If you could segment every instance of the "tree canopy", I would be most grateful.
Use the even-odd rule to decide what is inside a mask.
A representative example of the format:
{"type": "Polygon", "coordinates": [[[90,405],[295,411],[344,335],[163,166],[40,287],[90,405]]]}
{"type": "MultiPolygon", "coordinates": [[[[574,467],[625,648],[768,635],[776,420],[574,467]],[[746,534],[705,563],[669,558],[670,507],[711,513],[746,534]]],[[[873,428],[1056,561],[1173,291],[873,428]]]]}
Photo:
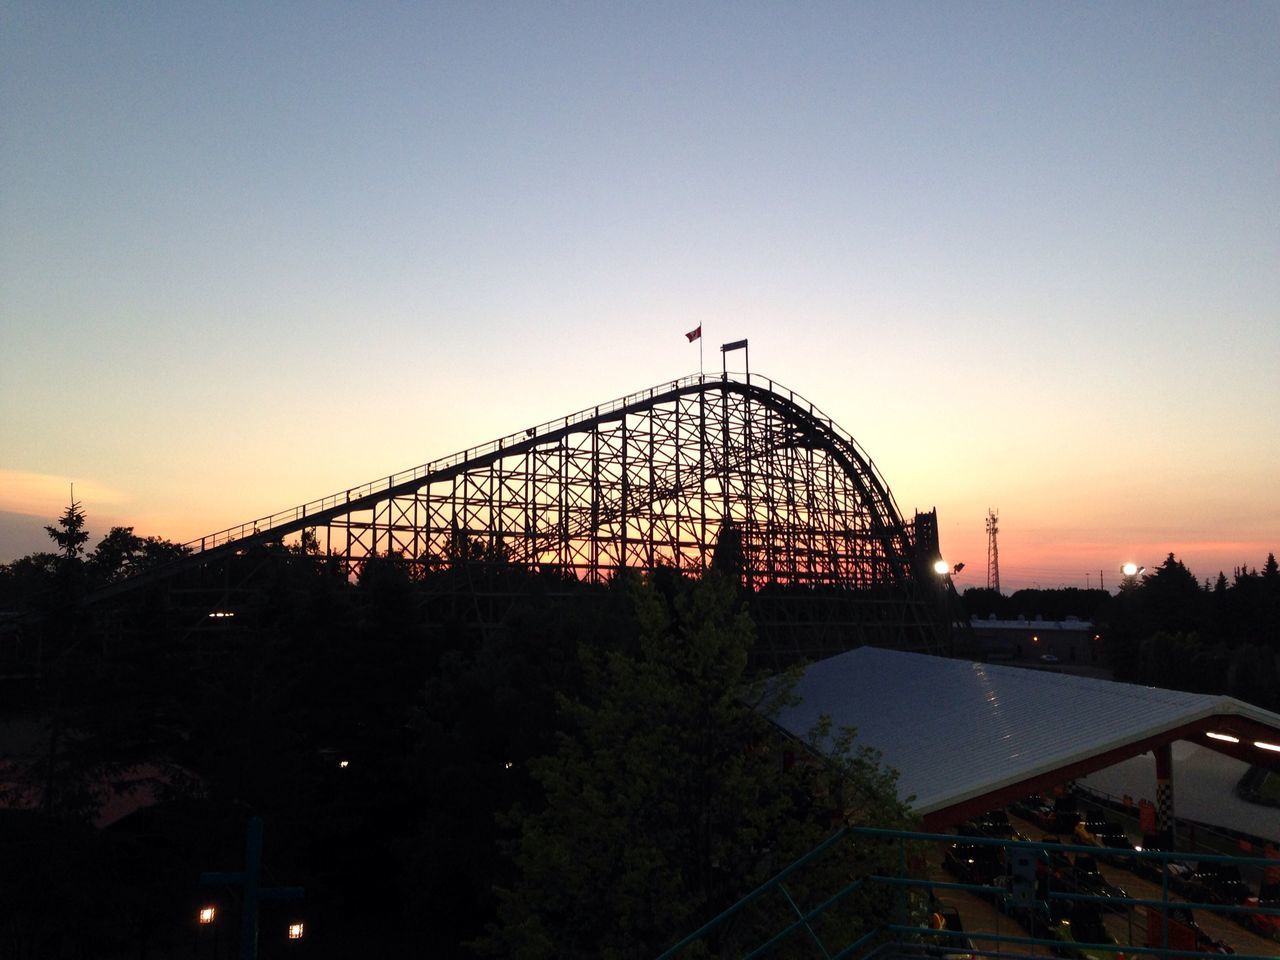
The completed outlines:
{"type": "MultiPolygon", "coordinates": [[[[651,581],[630,584],[639,632],[633,644],[584,645],[579,651],[585,681],[578,697],[561,697],[562,728],[553,752],[530,763],[545,799],[539,810],[514,812],[517,878],[503,898],[499,921],[484,944],[495,955],[522,957],[651,957],[737,900],[773,872],[815,846],[849,815],[881,825],[906,825],[909,815],[896,796],[894,775],[880,769],[874,756],[843,750],[830,763],[786,764],[783,747],[766,716],[787,694],[787,684],[753,685],[746,669],[755,631],[739,604],[735,584],[713,571],[698,582],[674,580],[666,593],[651,581]]],[[[740,925],[721,935],[739,940],[753,933],[740,925]]]]}

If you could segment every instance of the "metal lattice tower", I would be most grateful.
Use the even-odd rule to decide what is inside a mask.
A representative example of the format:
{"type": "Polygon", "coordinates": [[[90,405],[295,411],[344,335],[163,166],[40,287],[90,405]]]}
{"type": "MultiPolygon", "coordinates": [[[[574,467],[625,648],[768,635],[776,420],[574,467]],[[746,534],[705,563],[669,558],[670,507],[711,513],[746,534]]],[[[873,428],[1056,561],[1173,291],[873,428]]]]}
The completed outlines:
{"type": "Polygon", "coordinates": [[[1000,592],[1000,587],[997,535],[998,531],[998,515],[993,509],[989,509],[986,521],[986,528],[988,536],[988,555],[987,588],[1000,592]]]}
{"type": "Polygon", "coordinates": [[[420,577],[463,561],[573,577],[589,583],[608,580],[623,568],[646,571],[669,567],[696,574],[716,562],[737,574],[761,617],[787,623],[798,639],[818,621],[854,620],[879,638],[865,641],[907,646],[940,646],[937,586],[917,561],[913,525],[906,523],[870,459],[853,438],[808,401],[766,377],[698,374],[535,426],[434,462],[203,537],[186,545],[193,552],[180,563],[196,567],[278,546],[308,546],[355,578],[373,556],[395,556],[420,577]],[[833,597],[845,605],[839,617],[814,611],[830,609],[833,597]],[[803,613],[782,596],[810,600],[803,613]]]}

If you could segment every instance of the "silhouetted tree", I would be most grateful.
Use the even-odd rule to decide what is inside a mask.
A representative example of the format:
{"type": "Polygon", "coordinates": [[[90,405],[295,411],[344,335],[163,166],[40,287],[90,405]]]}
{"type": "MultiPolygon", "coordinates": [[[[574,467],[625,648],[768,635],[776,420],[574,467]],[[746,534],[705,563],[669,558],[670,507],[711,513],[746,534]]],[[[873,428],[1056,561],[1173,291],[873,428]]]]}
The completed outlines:
{"type": "Polygon", "coordinates": [[[55,526],[46,526],[45,530],[55,542],[64,558],[70,560],[80,558],[84,551],[84,546],[90,535],[84,527],[86,518],[79,502],[73,500],[57,521],[55,526]]]}
{"type": "Polygon", "coordinates": [[[1257,639],[1276,653],[1280,655],[1280,567],[1274,553],[1269,553],[1263,567],[1260,579],[1259,614],[1257,618],[1259,629],[1257,639]]]}
{"type": "Polygon", "coordinates": [[[1203,593],[1193,573],[1170,552],[1165,561],[1157,568],[1143,577],[1142,592],[1145,603],[1145,610],[1152,629],[1165,631],[1182,632],[1198,630],[1201,625],[1203,616],[1203,593]]]}
{"type": "Polygon", "coordinates": [[[1006,599],[1000,592],[993,589],[971,587],[965,589],[962,596],[962,601],[967,614],[972,618],[986,619],[993,616],[1002,620],[1006,615],[1006,599]]]}
{"type": "Polygon", "coordinates": [[[1227,694],[1268,709],[1280,709],[1280,676],[1277,671],[1276,657],[1273,651],[1267,647],[1256,643],[1244,643],[1232,652],[1227,674],[1227,694]]]}
{"type": "Polygon", "coordinates": [[[61,557],[55,553],[37,552],[0,566],[0,609],[13,610],[29,610],[48,605],[61,557]]]}
{"type": "Polygon", "coordinates": [[[112,527],[87,557],[91,576],[95,584],[115,583],[128,577],[179,558],[188,552],[187,547],[156,537],[142,537],[133,533],[134,527],[112,527]]]}
{"type": "MultiPolygon", "coordinates": [[[[592,644],[579,649],[585,678],[581,696],[560,701],[566,726],[555,751],[531,764],[546,799],[543,809],[514,813],[519,829],[516,882],[503,896],[499,922],[483,945],[488,952],[509,957],[651,957],[828,836],[844,815],[895,827],[910,822],[896,795],[894,780],[868,753],[839,753],[832,768],[781,764],[775,730],[753,706],[746,672],[754,630],[740,607],[736,584],[713,571],[697,583],[680,582],[670,600],[650,583],[634,588],[639,631],[635,647],[592,644]]],[[[828,875],[796,880],[795,897],[817,899],[828,875]]],[[[865,918],[854,911],[830,920],[854,931],[865,918]]],[[[784,924],[776,914],[762,919],[771,934],[784,924]]],[[[733,926],[719,935],[731,940],[746,933],[733,926]]],[[[836,868],[843,880],[850,867],[846,859],[836,868]]]]}

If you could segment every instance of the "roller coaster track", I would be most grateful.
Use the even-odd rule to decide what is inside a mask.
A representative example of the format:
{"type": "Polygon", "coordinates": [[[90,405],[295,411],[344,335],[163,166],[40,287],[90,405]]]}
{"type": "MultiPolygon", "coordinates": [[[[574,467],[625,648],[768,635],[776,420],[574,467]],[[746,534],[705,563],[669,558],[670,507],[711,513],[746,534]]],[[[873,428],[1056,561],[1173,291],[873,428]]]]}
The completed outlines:
{"type": "MultiPolygon", "coordinates": [[[[826,526],[826,534],[875,543],[888,567],[903,576],[910,561],[910,540],[889,489],[857,441],[809,401],[771,380],[695,375],[584,410],[389,476],[189,541],[183,564],[204,562],[260,544],[282,543],[308,529],[360,531],[349,544],[328,546],[353,563],[380,547],[423,557],[428,529],[432,546],[458,532],[486,540],[503,539],[516,562],[556,564],[595,576],[659,544],[636,548],[627,528],[665,516],[688,524],[694,517],[677,515],[663,504],[696,502],[696,520],[717,530],[724,517],[761,532],[818,502],[811,481],[837,479],[813,473],[832,463],[848,488],[826,492],[850,495],[846,503],[825,502],[857,526],[826,526]],[[438,508],[416,528],[419,539],[399,537],[410,517],[395,517],[389,506],[400,501],[402,509],[446,502],[453,508],[442,525],[438,508]],[[584,564],[580,549],[603,533],[627,543],[619,550],[596,550],[594,562],[584,564]],[[807,485],[808,503],[797,503],[796,494],[807,485]],[[367,524],[354,518],[372,511],[367,524]]],[[[691,559],[686,530],[653,553],[657,561],[626,565],[646,567],[691,559]]],[[[697,566],[704,566],[705,537],[696,550],[697,566]]],[[[810,513],[813,527],[824,526],[810,513]]]]}
{"type": "Polygon", "coordinates": [[[92,599],[104,599],[150,581],[260,548],[308,544],[355,576],[370,557],[393,555],[425,571],[467,556],[599,582],[623,568],[650,570],[665,566],[696,573],[710,565],[718,549],[738,554],[734,565],[747,589],[845,590],[867,595],[906,590],[915,606],[935,589],[919,590],[917,581],[925,579],[911,523],[905,522],[872,460],[851,436],[804,397],[766,377],[699,374],[672,381],[526,429],[432,462],[192,540],[183,559],[105,588],[92,599]]]}

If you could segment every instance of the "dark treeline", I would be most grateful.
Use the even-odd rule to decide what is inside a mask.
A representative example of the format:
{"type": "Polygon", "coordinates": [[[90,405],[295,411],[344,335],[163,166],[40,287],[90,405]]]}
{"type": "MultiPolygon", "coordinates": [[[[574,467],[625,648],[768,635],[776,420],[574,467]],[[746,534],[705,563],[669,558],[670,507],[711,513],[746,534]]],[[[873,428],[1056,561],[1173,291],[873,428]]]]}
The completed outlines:
{"type": "Polygon", "coordinates": [[[1072,588],[1054,589],[1024,589],[1007,596],[993,589],[979,588],[967,588],[962,597],[966,612],[972,617],[1006,619],[1033,619],[1037,617],[1048,620],[1064,620],[1071,617],[1099,622],[1106,621],[1113,597],[1105,590],[1072,588]]]}
{"type": "MultiPolygon", "coordinates": [[[[209,956],[214,946],[194,922],[198,904],[214,898],[224,911],[220,951],[233,957],[235,896],[197,883],[201,871],[239,871],[248,817],[265,820],[265,884],[305,886],[303,904],[263,906],[262,957],[288,955],[283,925],[296,914],[307,919],[306,956],[654,956],[825,837],[843,817],[893,827],[910,822],[877,758],[845,747],[832,767],[788,762],[765,714],[786,687],[765,694],[750,664],[754,630],[732,581],[713,573],[697,582],[663,571],[645,579],[622,573],[606,587],[516,571],[478,544],[462,543],[427,571],[389,557],[371,559],[352,583],[305,538],[302,546],[241,558],[259,569],[238,616],[178,629],[179,583],[140,591],[124,605],[78,605],[87,591],[180,554],[172,544],[117,528],[90,552],[84,515],[76,504],[48,531],[58,550],[0,567],[0,609],[41,614],[2,636],[9,653],[39,650],[39,673],[6,682],[0,722],[36,729],[35,749],[5,756],[0,790],[0,955],[10,958],[209,956]],[[106,827],[95,827],[107,786],[148,788],[160,799],[106,827]],[[496,595],[519,597],[499,627],[485,625],[475,584],[482,577],[496,595]]],[[[712,946],[717,954],[785,923],[772,906],[742,915],[712,946]]],[[[797,880],[793,895],[816,900],[849,870],[847,860],[797,880]]],[[[881,905],[859,902],[824,922],[856,932],[881,905]]]]}
{"type": "Polygon", "coordinates": [[[1157,569],[1124,581],[1115,596],[1100,590],[1023,590],[1006,597],[986,589],[967,589],[962,597],[968,613],[977,617],[1065,619],[1070,616],[1091,620],[1104,637],[1115,679],[1196,692],[1229,694],[1270,709],[1280,709],[1280,674],[1276,671],[1280,649],[1280,566],[1270,553],[1261,569],[1236,568],[1230,578],[1220,571],[1214,579],[1203,583],[1171,553],[1157,569]]]}

